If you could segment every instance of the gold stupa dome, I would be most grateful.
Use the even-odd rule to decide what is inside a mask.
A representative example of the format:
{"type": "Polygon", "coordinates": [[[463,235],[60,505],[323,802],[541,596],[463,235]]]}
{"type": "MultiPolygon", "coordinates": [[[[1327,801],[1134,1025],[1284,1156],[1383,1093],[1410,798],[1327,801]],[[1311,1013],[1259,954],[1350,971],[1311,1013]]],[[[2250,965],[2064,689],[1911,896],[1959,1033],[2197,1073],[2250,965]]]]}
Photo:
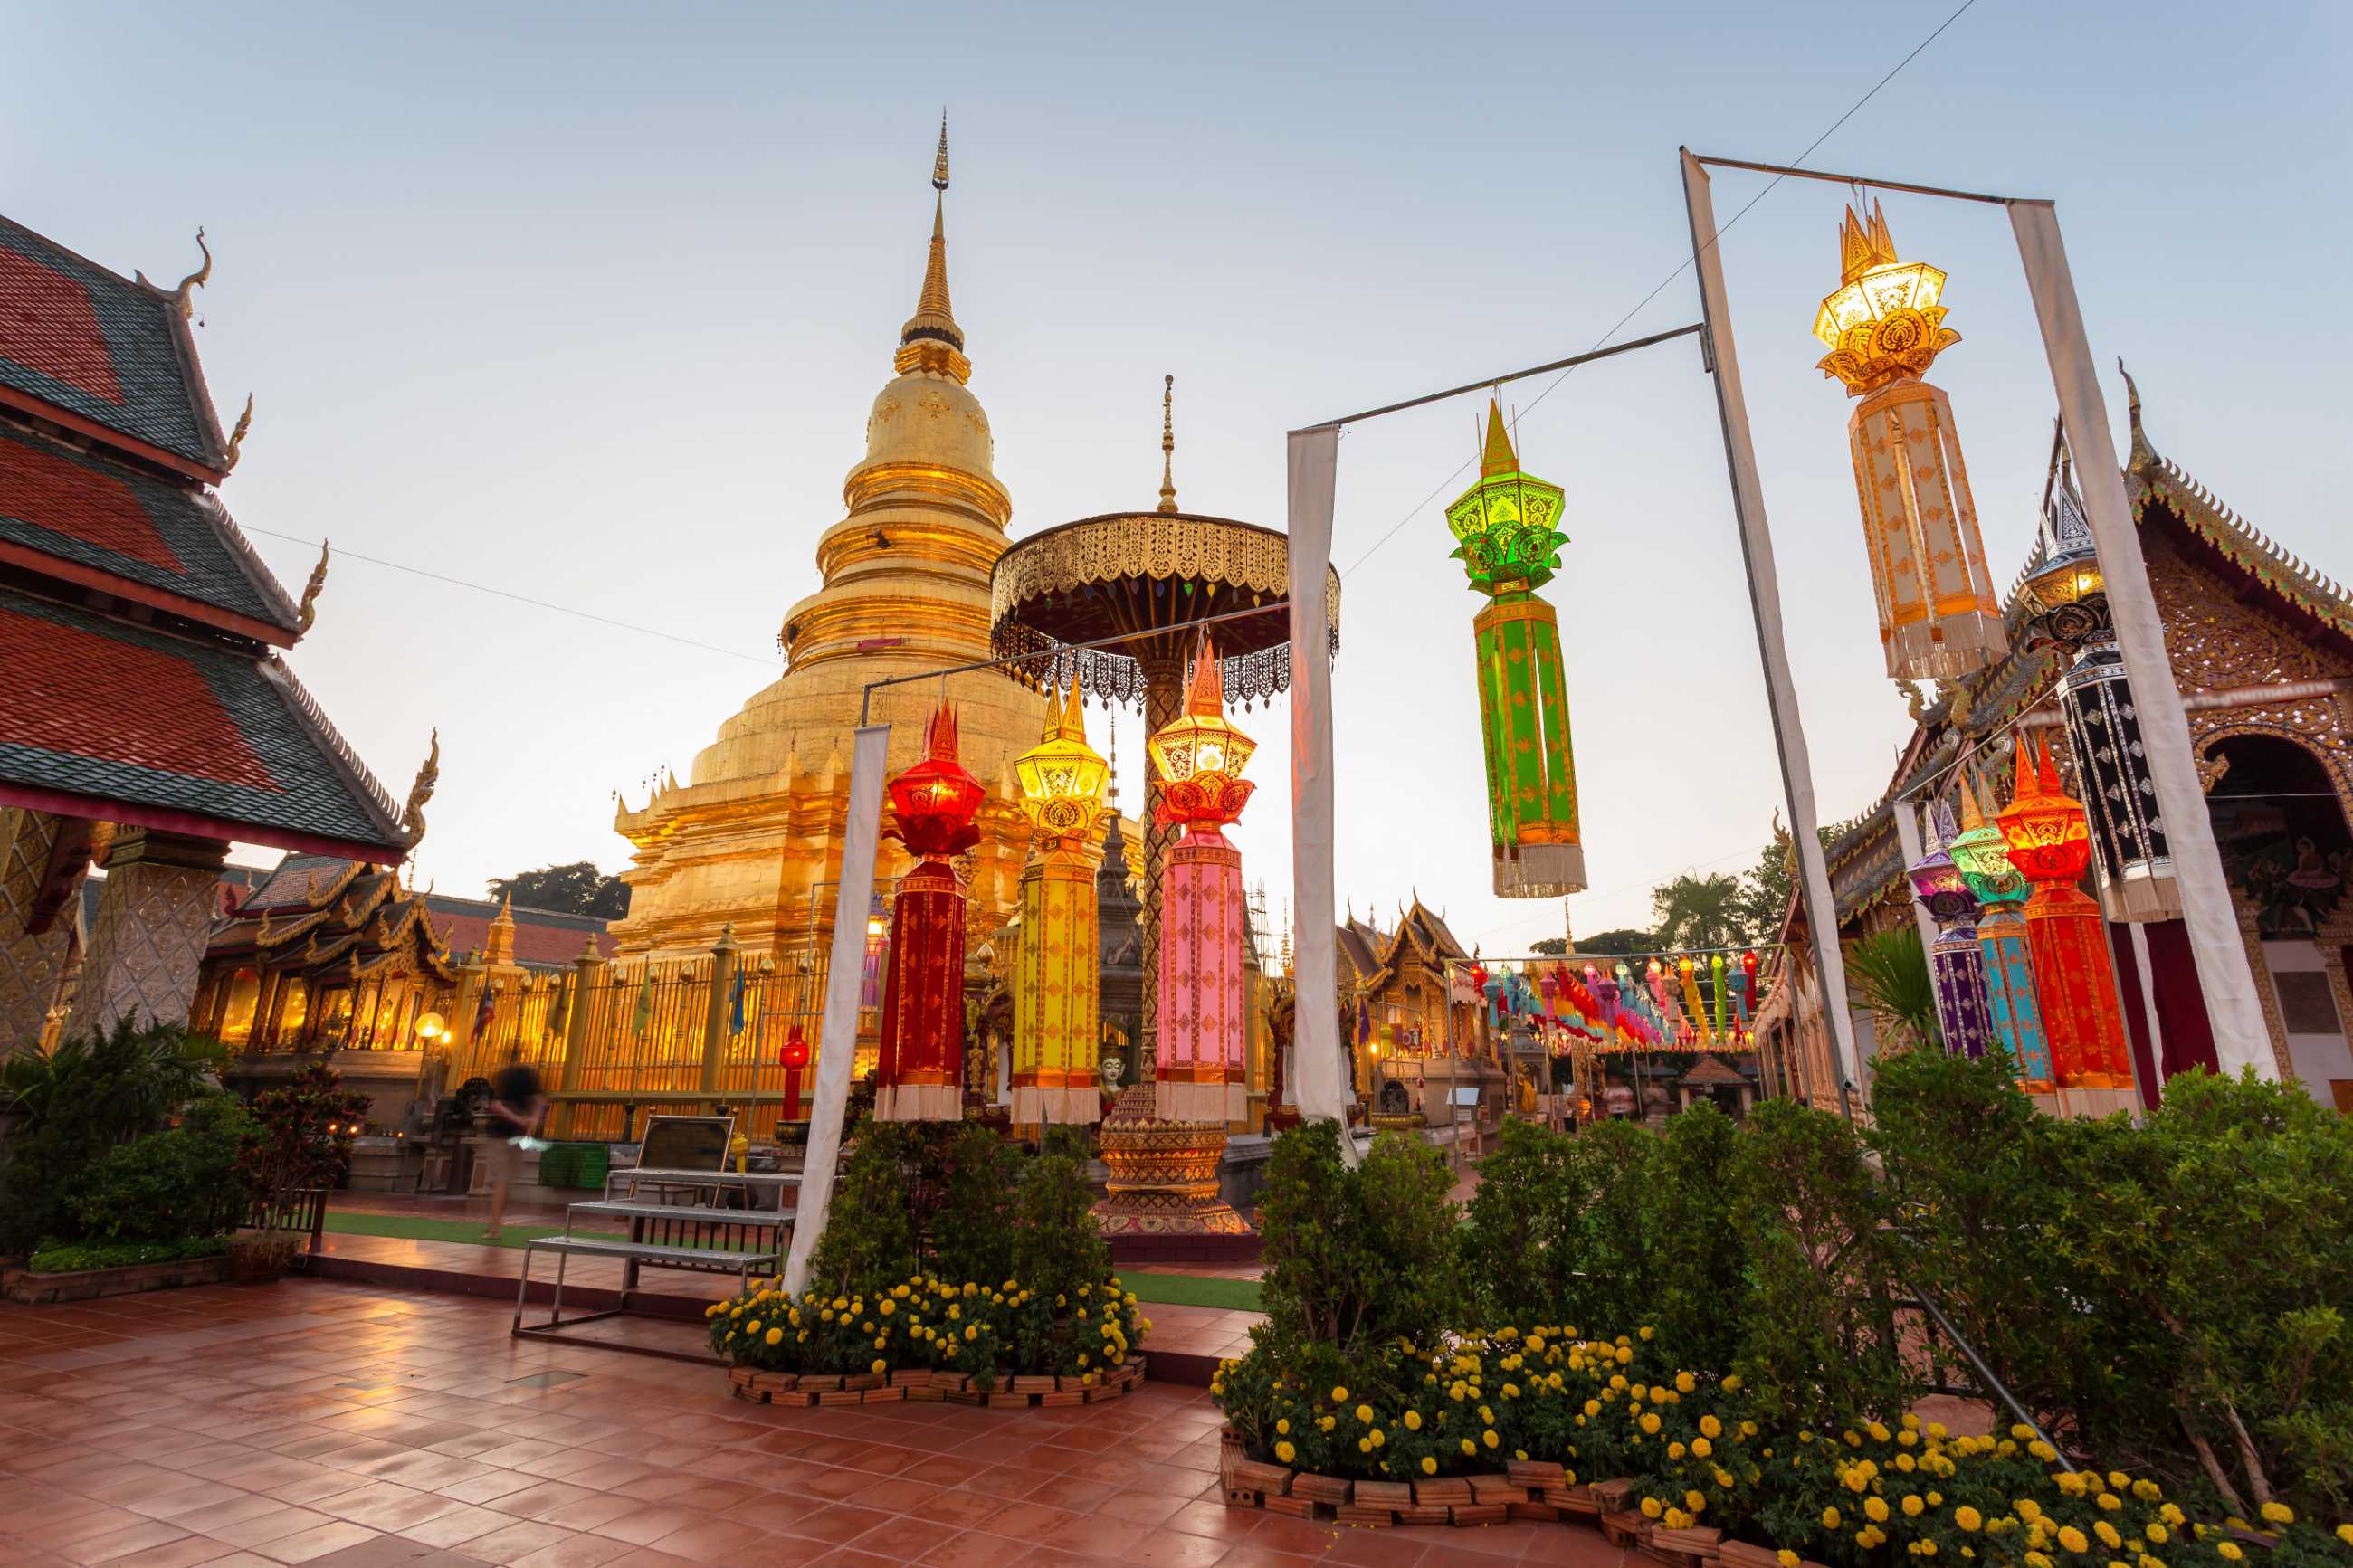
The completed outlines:
{"type": "MultiPolygon", "coordinates": [[[[915,313],[905,322],[893,363],[899,374],[876,395],[866,428],[867,453],[846,480],[852,506],[861,491],[915,474],[957,476],[978,480],[1003,496],[993,472],[993,438],[986,414],[965,384],[971,373],[962,330],[955,320],[947,279],[944,222],[944,193],[950,183],[944,117],[932,180],[935,189],[934,227],[915,313]]],[[[1001,511],[1009,516],[1009,500],[1001,511]]]]}

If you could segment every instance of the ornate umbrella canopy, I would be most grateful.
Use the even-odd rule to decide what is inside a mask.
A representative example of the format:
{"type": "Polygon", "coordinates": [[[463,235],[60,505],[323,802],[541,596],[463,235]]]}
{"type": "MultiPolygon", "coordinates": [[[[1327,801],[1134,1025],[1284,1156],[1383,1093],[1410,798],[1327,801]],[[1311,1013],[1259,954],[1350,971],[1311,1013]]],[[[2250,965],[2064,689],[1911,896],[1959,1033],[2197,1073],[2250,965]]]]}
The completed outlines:
{"type": "MultiPolygon", "coordinates": [[[[1267,613],[1219,623],[1205,629],[1223,669],[1225,702],[1245,706],[1288,689],[1288,538],[1280,531],[1239,521],[1173,511],[1107,514],[1060,525],[1015,543],[997,560],[992,574],[991,637],[997,656],[1041,655],[1012,668],[1024,682],[1039,686],[1076,677],[1083,689],[1107,700],[1138,704],[1145,693],[1145,664],[1165,659],[1179,665],[1197,633],[1186,626],[1198,618],[1268,605],[1267,613]],[[1114,650],[1071,650],[1065,646],[1118,637],[1136,637],[1114,650]]],[[[1325,592],[1334,654],[1338,645],[1340,584],[1337,571],[1327,571],[1325,592]]]]}

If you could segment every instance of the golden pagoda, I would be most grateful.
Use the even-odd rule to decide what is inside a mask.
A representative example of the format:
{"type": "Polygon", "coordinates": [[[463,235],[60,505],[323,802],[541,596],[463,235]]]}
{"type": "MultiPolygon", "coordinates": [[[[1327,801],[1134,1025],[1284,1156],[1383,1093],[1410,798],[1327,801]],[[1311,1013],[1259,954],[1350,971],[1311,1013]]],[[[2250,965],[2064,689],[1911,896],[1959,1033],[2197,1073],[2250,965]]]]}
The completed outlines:
{"type": "MultiPolygon", "coordinates": [[[[670,776],[639,808],[622,802],[614,825],[634,846],[629,915],[612,927],[623,959],[704,952],[729,922],[746,953],[823,955],[829,939],[833,886],[839,877],[852,739],[867,682],[990,658],[990,570],[1007,546],[1011,498],[993,472],[993,441],[986,412],[966,385],[971,367],[949,298],[943,218],[949,161],[944,117],[934,172],[934,223],[916,311],[903,325],[892,378],[875,398],[866,427],[867,451],[845,479],[845,516],[820,535],[815,554],[823,586],[791,607],[781,630],[786,673],[749,700],[695,759],[686,783],[670,776]]],[[[894,774],[922,754],[925,717],[945,694],[958,706],[963,761],[989,790],[977,819],[984,837],[965,867],[974,929],[993,931],[1014,910],[1031,833],[1011,763],[1039,734],[1045,699],[992,669],[883,689],[873,695],[871,721],[892,724],[889,765],[894,774]]],[[[892,879],[907,868],[904,854],[886,843],[876,876],[892,879]]]]}

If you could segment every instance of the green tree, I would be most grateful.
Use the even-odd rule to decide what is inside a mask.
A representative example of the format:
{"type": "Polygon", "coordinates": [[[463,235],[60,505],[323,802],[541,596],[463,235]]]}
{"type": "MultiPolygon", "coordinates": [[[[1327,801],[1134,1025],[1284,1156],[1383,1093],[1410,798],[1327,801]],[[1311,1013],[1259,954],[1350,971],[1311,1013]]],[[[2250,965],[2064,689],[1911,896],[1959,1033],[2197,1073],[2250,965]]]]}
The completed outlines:
{"type": "Polygon", "coordinates": [[[1933,979],[1917,932],[1907,927],[1873,933],[1857,941],[1846,954],[1847,973],[1868,1007],[1892,1024],[1890,1047],[1936,1047],[1941,1044],[1933,979]]]}
{"type": "Polygon", "coordinates": [[[1660,947],[1669,950],[1709,950],[1736,946],[1743,940],[1746,929],[1737,912],[1742,883],[1731,875],[1713,873],[1701,877],[1681,875],[1653,890],[1654,933],[1660,947]]]}
{"type": "Polygon", "coordinates": [[[488,885],[493,899],[511,899],[514,904],[526,909],[617,919],[628,914],[631,889],[619,877],[603,873],[593,862],[583,860],[519,872],[512,877],[491,879],[488,885]]]}
{"type": "Polygon", "coordinates": [[[1620,928],[1577,939],[1576,947],[1580,954],[1607,955],[1618,956],[1647,953],[1657,950],[1651,932],[1628,928],[1620,928]]]}

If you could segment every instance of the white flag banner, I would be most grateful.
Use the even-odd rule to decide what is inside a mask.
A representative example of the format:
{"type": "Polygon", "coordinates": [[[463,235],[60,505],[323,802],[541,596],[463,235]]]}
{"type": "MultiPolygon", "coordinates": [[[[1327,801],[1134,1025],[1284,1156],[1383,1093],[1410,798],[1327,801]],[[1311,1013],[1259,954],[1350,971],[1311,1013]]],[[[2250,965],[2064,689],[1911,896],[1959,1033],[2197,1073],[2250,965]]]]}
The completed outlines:
{"type": "Polygon", "coordinates": [[[785,1289],[797,1294],[806,1287],[811,1258],[823,1234],[835,1179],[855,1049],[866,938],[866,912],[872,896],[890,727],[883,724],[860,727],[855,733],[841,867],[836,900],[805,1163],[785,1279],[785,1289]]]}
{"type": "Polygon", "coordinates": [[[2035,309],[2106,591],[2117,643],[2139,714],[2147,759],[2180,890],[2187,932],[2221,1070],[2233,1077],[2248,1067],[2267,1080],[2280,1076],[2195,764],[2188,724],[2142,552],[2055,214],[2049,202],[2012,201],[2009,209],[2035,309]]]}
{"type": "Polygon", "coordinates": [[[1290,616],[1293,901],[1297,927],[1294,946],[1296,1106],[1303,1118],[1332,1118],[1342,1126],[1342,1155],[1353,1165],[1356,1147],[1346,1133],[1350,1100],[1337,1022],[1334,855],[1335,806],[1328,615],[1325,595],[1335,505],[1338,427],[1293,431],[1288,437],[1288,542],[1290,616]]]}

